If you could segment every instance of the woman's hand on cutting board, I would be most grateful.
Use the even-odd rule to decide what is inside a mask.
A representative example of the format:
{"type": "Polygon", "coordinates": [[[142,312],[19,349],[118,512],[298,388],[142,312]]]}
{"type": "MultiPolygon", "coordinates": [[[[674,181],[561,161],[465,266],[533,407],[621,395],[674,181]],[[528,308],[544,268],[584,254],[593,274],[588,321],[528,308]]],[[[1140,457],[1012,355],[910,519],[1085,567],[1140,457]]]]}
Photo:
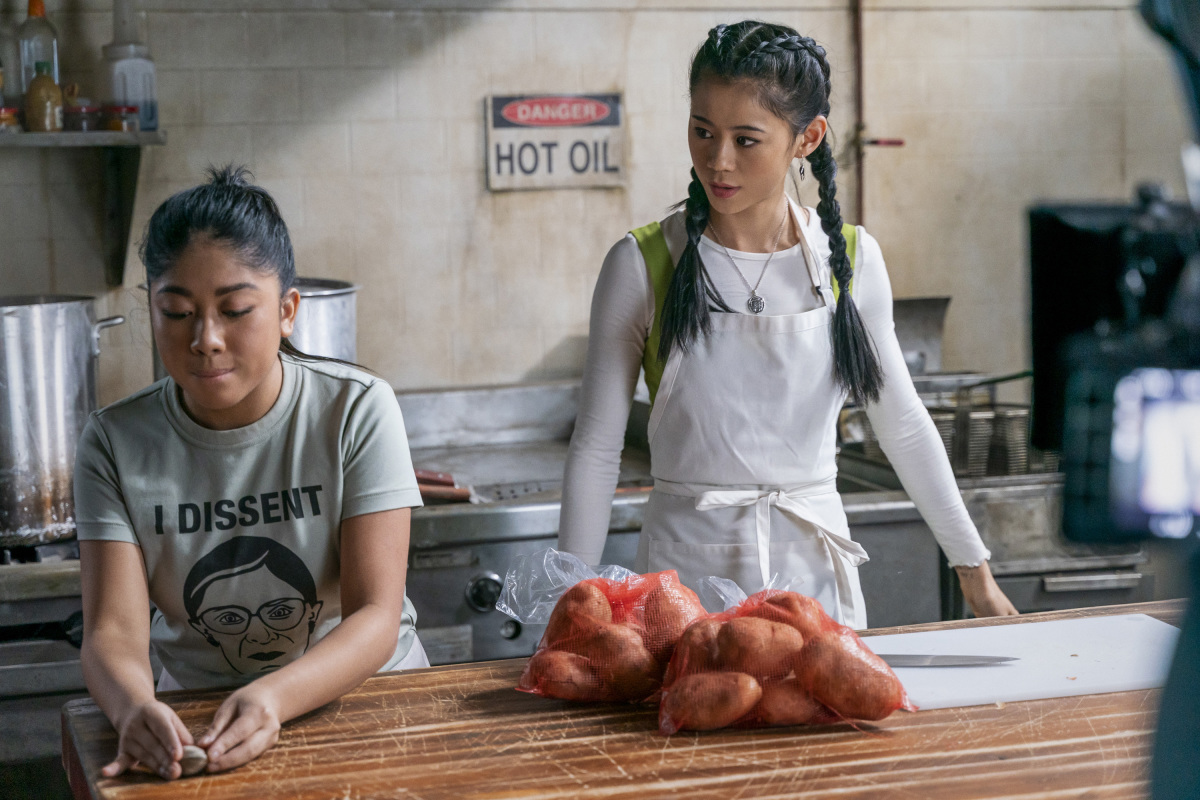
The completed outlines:
{"type": "Polygon", "coordinates": [[[1020,614],[997,584],[986,561],[975,567],[961,566],[955,567],[965,599],[976,617],[1005,616],[1020,614]]]}
{"type": "Polygon", "coordinates": [[[150,701],[131,708],[120,722],[118,753],[117,758],[101,769],[101,774],[106,777],[115,777],[125,772],[137,762],[167,780],[179,778],[183,772],[179,761],[183,755],[183,746],[193,744],[193,737],[172,708],[158,701],[150,701]]]}
{"type": "Polygon", "coordinates": [[[278,698],[266,682],[257,681],[232,693],[219,707],[209,728],[200,738],[198,744],[207,750],[208,759],[207,772],[217,772],[235,768],[251,761],[273,746],[277,742],[281,724],[278,698]]]}

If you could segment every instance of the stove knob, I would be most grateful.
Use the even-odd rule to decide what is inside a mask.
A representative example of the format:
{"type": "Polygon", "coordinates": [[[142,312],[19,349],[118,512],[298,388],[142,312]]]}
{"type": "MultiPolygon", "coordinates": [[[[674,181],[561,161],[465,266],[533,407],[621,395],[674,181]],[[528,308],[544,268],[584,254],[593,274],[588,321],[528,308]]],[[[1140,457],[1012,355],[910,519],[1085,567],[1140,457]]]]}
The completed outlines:
{"type": "Polygon", "coordinates": [[[494,610],[495,604],[499,598],[503,589],[503,584],[499,576],[494,573],[482,573],[472,578],[468,583],[465,594],[466,600],[469,606],[476,611],[484,613],[494,610]]]}
{"type": "Polygon", "coordinates": [[[501,636],[505,639],[512,640],[519,637],[522,631],[521,624],[515,620],[508,619],[501,625],[500,632],[501,636]]]}

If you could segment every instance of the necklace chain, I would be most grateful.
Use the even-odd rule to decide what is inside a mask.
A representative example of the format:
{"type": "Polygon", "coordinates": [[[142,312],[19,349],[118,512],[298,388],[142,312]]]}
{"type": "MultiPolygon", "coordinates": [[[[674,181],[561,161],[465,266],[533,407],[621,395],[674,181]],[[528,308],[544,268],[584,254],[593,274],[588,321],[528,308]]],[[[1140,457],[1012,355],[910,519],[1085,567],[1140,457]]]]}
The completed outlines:
{"type": "Polygon", "coordinates": [[[748,309],[755,314],[761,313],[765,308],[765,299],[758,295],[757,291],[773,258],[785,227],[788,215],[788,210],[785,204],[784,214],[773,244],[756,283],[752,287],[728,249],[721,240],[715,226],[710,220],[709,227],[713,233],[713,238],[725,253],[729,261],[746,287],[750,292],[750,297],[747,302],[748,309]]]}

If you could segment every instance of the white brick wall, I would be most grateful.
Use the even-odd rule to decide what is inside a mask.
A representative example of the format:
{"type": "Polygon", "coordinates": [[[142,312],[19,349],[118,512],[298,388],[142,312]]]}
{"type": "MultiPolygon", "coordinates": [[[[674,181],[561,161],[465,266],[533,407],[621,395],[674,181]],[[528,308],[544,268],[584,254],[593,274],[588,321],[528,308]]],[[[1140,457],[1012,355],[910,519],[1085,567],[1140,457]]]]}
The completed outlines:
{"type": "MultiPolygon", "coordinates": [[[[143,0],[148,37],[158,69],[162,123],[170,144],[145,151],[133,226],[139,233],[155,206],[173,192],[197,182],[208,163],[246,162],[279,202],[292,232],[301,274],[359,282],[359,358],[399,387],[494,383],[578,374],[583,359],[591,292],[604,253],[627,229],[658,217],[686,191],[688,159],[685,143],[687,60],[713,23],[754,15],[791,24],[826,44],[835,67],[834,128],[843,142],[853,130],[853,74],[846,3],[838,0],[759,0],[753,9],[715,0],[612,0],[601,11],[585,0],[421,0],[143,0]],[[488,93],[621,90],[625,95],[632,164],[627,189],[490,194],[484,189],[482,100],[488,93]]],[[[1023,205],[1034,195],[1122,197],[1135,176],[1157,174],[1174,181],[1179,120],[1160,49],[1139,32],[1125,3],[1046,2],[1050,11],[1007,11],[1008,3],[979,2],[980,11],[920,11],[943,3],[870,0],[867,13],[868,119],[873,134],[905,136],[909,147],[870,154],[868,225],[883,242],[898,295],[954,293],[947,365],[994,369],[1023,361],[1023,205]],[[1116,80],[1125,88],[1115,101],[1107,89],[1116,80]],[[1023,126],[1018,113],[1037,115],[1023,126]]],[[[102,403],[134,391],[150,379],[149,334],[135,247],[130,248],[124,289],[105,290],[99,244],[99,154],[0,150],[0,293],[56,291],[99,295],[99,313],[127,313],[130,323],[106,334],[100,371],[102,403]]],[[[63,35],[64,71],[91,93],[101,45],[111,37],[107,0],[51,1],[48,9],[63,35]]],[[[853,219],[853,169],[840,179],[842,204],[853,219]]],[[[9,16],[0,32],[0,58],[20,16],[9,16]]]]}

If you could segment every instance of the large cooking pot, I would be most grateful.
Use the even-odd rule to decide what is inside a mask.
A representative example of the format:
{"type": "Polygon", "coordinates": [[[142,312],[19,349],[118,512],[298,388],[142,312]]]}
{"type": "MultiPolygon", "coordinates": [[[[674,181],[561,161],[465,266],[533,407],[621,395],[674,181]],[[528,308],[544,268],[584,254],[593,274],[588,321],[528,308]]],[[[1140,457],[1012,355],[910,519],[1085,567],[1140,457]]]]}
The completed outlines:
{"type": "MultiPolygon", "coordinates": [[[[302,296],[293,333],[288,339],[298,350],[310,355],[330,357],[352,362],[356,360],[356,285],[342,281],[314,278],[298,278],[295,285],[302,296]]],[[[151,338],[154,377],[156,381],[167,376],[151,338]]],[[[148,284],[141,284],[142,288],[148,289],[148,284]]]]}
{"type": "Polygon", "coordinates": [[[73,476],[76,444],[90,413],[96,408],[96,360],[99,354],[99,331],[125,321],[118,315],[95,321],[91,297],[56,295],[0,297],[0,525],[0,547],[40,545],[75,535],[73,476]]]}
{"type": "Polygon", "coordinates": [[[352,362],[356,360],[356,285],[342,281],[314,278],[298,278],[296,284],[302,298],[293,332],[289,340],[297,349],[307,354],[330,357],[352,362]]]}

